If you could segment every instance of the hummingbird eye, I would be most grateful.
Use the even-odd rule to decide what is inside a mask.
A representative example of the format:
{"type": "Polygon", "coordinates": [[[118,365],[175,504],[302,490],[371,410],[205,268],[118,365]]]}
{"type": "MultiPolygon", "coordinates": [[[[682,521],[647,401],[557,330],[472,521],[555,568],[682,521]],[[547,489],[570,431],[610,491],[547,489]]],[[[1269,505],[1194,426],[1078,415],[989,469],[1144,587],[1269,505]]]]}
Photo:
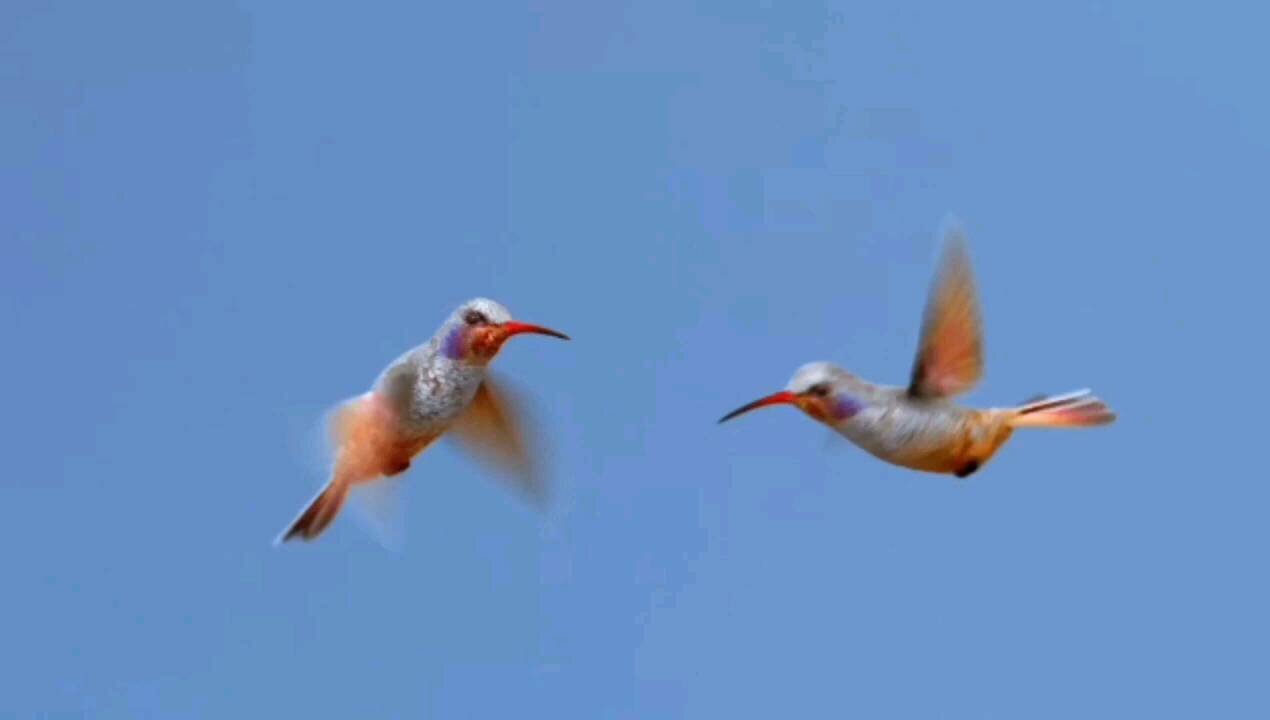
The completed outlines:
{"type": "Polygon", "coordinates": [[[826,397],[829,393],[829,387],[827,383],[816,383],[809,388],[807,392],[812,395],[819,397],[826,397]]]}
{"type": "Polygon", "coordinates": [[[464,316],[464,321],[467,325],[474,326],[488,324],[488,319],[482,312],[475,310],[468,310],[464,316]]]}

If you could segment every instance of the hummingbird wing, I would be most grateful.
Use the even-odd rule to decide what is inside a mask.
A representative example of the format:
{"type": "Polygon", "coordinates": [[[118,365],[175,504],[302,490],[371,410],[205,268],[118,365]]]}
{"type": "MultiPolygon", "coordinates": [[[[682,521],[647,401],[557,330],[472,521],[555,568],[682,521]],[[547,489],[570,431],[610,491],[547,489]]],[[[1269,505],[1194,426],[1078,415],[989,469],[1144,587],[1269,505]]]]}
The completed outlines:
{"type": "Polygon", "coordinates": [[[501,381],[495,383],[488,373],[468,408],[451,429],[450,434],[464,449],[489,465],[510,481],[534,503],[540,505],[545,502],[547,492],[530,455],[524,429],[525,425],[520,409],[522,405],[501,381]]]}
{"type": "Polygon", "coordinates": [[[355,515],[366,530],[385,548],[391,551],[400,551],[404,549],[406,538],[406,524],[404,510],[402,474],[355,485],[350,488],[349,496],[351,501],[350,506],[355,509],[355,515]]]}
{"type": "Polygon", "coordinates": [[[981,377],[983,369],[982,330],[976,290],[964,237],[959,231],[954,231],[947,236],[939,268],[926,303],[918,349],[907,392],[911,397],[924,398],[948,397],[968,391],[981,377]]]}

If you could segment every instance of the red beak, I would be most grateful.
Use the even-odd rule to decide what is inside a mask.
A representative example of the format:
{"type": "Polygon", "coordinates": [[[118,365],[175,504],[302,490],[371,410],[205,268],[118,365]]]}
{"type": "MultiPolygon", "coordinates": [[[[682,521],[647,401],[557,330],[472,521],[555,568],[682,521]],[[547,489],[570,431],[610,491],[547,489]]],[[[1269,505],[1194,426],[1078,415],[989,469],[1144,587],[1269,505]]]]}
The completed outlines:
{"type": "Polygon", "coordinates": [[[499,326],[505,339],[517,334],[528,333],[545,335],[567,340],[571,339],[566,335],[551,329],[536,325],[513,321],[508,321],[499,326]]]}
{"type": "Polygon", "coordinates": [[[757,400],[741,407],[729,413],[717,422],[722,423],[749,411],[763,407],[781,404],[786,404],[797,405],[797,396],[793,393],[786,391],[782,391],[757,400]]]}

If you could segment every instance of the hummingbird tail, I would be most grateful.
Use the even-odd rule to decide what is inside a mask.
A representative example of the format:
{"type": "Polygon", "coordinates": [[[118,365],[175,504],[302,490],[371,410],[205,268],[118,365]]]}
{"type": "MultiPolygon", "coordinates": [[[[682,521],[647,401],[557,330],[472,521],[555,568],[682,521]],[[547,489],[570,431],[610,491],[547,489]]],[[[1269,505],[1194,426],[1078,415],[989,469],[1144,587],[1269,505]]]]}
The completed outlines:
{"type": "Polygon", "coordinates": [[[299,516],[274,543],[279,544],[297,538],[307,541],[317,538],[330,524],[338,513],[348,495],[349,485],[337,479],[327,484],[299,516]]]}
{"type": "Polygon", "coordinates": [[[1115,413],[1100,399],[1087,389],[1077,391],[1060,395],[1040,398],[1013,409],[1010,421],[1011,427],[1060,428],[1073,428],[1098,426],[1112,423],[1116,418],[1115,413]]]}

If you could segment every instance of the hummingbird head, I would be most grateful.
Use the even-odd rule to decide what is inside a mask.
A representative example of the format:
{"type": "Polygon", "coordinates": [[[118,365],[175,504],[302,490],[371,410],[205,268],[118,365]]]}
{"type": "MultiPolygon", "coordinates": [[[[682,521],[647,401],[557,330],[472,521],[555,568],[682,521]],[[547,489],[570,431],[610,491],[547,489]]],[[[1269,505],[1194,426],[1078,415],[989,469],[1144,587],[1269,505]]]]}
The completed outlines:
{"type": "Polygon", "coordinates": [[[842,371],[826,361],[807,364],[798,369],[790,380],[785,390],[769,395],[747,404],[725,415],[719,422],[724,422],[749,411],[763,407],[782,404],[794,405],[818,422],[833,424],[850,418],[862,409],[862,404],[845,392],[841,385],[842,371]]]}
{"type": "Polygon", "coordinates": [[[568,340],[568,335],[543,327],[513,320],[508,310],[497,302],[482,297],[464,303],[455,310],[445,324],[443,331],[442,349],[445,356],[451,359],[480,364],[488,363],[499,351],[506,340],[517,334],[528,333],[547,335],[568,340]]]}

